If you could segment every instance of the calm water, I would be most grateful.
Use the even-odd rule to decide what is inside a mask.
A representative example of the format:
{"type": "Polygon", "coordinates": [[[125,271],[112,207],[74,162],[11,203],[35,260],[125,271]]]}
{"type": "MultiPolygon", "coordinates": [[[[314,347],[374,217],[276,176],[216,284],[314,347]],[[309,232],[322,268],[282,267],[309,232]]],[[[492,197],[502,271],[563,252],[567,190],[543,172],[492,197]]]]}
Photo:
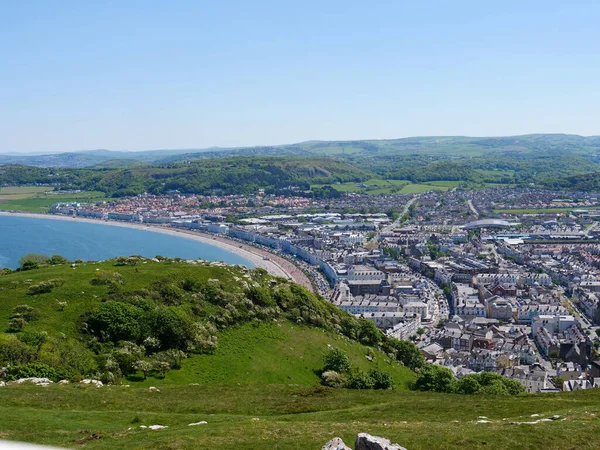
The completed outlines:
{"type": "Polygon", "coordinates": [[[241,264],[254,268],[252,263],[234,253],[227,252],[217,247],[188,239],[142,229],[135,229],[91,223],[9,216],[0,215],[0,267],[18,268],[18,259],[27,253],[59,254],[71,260],[81,259],[86,260],[102,260],[125,255],[140,255],[148,257],[159,255],[189,259],[200,259],[225,262],[232,264],[241,264]]]}

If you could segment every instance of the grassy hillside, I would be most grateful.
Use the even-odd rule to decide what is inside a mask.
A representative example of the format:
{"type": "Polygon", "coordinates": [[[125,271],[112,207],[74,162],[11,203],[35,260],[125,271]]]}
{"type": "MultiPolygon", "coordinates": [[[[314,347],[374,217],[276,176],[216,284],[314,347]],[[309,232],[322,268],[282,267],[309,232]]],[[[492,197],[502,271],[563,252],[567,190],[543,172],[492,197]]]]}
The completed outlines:
{"type": "Polygon", "coordinates": [[[260,449],[317,449],[334,436],[340,436],[348,443],[352,443],[357,433],[364,432],[387,437],[411,450],[460,448],[465,449],[598,449],[600,430],[600,394],[598,390],[565,394],[530,395],[515,397],[462,396],[402,391],[356,391],[286,385],[235,385],[184,386],[155,384],[161,392],[135,387],[50,386],[45,388],[33,386],[9,386],[0,388],[0,437],[76,448],[85,443],[86,448],[101,449],[125,448],[138,449],[204,449],[227,448],[260,449]],[[169,428],[157,430],[139,428],[156,424],[169,428]],[[558,421],[537,422],[558,414],[558,421]],[[188,426],[201,421],[207,424],[188,426]],[[99,439],[88,439],[95,434],[99,439]]]}
{"type": "MultiPolygon", "coordinates": [[[[124,382],[146,385],[158,382],[178,384],[197,383],[289,383],[312,385],[319,382],[324,356],[330,348],[342,349],[348,356],[353,366],[365,371],[378,368],[390,373],[399,389],[404,389],[414,377],[413,373],[374,348],[368,348],[341,333],[347,325],[358,326],[358,321],[302,288],[281,279],[273,279],[259,269],[249,271],[243,267],[196,265],[168,260],[161,262],[144,259],[131,259],[123,266],[123,259],[97,263],[63,264],[0,275],[0,345],[12,351],[0,350],[0,364],[19,365],[41,363],[57,370],[67,370],[69,376],[123,377],[124,382]],[[150,369],[144,381],[143,372],[122,355],[136,353],[134,359],[153,363],[178,351],[178,364],[165,373],[150,369]],[[48,284],[55,285],[49,292],[35,293],[48,284]]],[[[354,337],[360,341],[360,331],[354,337]]]]}

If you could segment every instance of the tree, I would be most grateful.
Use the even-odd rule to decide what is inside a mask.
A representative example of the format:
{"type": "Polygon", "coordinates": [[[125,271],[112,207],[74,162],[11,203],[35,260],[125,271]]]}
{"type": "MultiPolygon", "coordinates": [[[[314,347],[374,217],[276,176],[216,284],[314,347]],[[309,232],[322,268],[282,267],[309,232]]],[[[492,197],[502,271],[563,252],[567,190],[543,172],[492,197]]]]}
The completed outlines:
{"type": "Polygon", "coordinates": [[[478,376],[474,374],[470,374],[465,376],[464,376],[457,381],[455,391],[456,389],[456,393],[463,394],[476,394],[480,392],[481,386],[478,379],[478,376]]]}
{"type": "Polygon", "coordinates": [[[351,368],[351,364],[350,360],[345,352],[337,348],[332,348],[326,353],[324,357],[324,361],[325,365],[323,371],[332,371],[340,373],[346,373],[350,372],[351,368]]]}
{"type": "Polygon", "coordinates": [[[51,256],[49,262],[53,265],[64,264],[68,264],[70,261],[68,259],[61,255],[56,254],[51,256]]]}
{"type": "Polygon", "coordinates": [[[396,359],[411,370],[415,370],[422,367],[425,362],[425,360],[418,347],[413,342],[407,341],[402,341],[392,338],[388,340],[387,344],[395,355],[396,359]]]}
{"type": "Polygon", "coordinates": [[[377,346],[382,339],[382,335],[381,331],[377,328],[373,322],[363,318],[359,319],[358,339],[362,344],[372,346],[377,346]]]}
{"type": "Polygon", "coordinates": [[[145,381],[148,373],[152,370],[153,366],[151,363],[145,360],[138,360],[133,364],[133,368],[138,371],[142,371],[144,378],[145,381]]]}
{"type": "Polygon", "coordinates": [[[414,390],[440,392],[449,393],[454,392],[456,380],[451,370],[444,367],[428,364],[418,374],[414,386],[414,390]]]}
{"type": "Polygon", "coordinates": [[[25,255],[19,259],[19,263],[21,270],[29,270],[37,268],[40,265],[49,263],[50,259],[48,256],[43,254],[30,253],[25,255]]]}

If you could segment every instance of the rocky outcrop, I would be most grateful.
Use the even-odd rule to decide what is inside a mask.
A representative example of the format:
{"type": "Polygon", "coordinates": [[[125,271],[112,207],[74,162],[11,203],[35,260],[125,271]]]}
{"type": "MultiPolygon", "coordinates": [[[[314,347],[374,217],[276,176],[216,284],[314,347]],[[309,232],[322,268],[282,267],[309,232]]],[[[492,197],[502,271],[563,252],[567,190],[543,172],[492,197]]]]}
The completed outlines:
{"type": "Polygon", "coordinates": [[[393,444],[387,439],[380,437],[370,435],[365,433],[358,434],[355,446],[355,450],[407,450],[404,448],[397,444],[393,444]]]}
{"type": "MultiPolygon", "coordinates": [[[[366,433],[360,433],[357,437],[355,445],[355,450],[405,450],[407,449],[397,444],[393,444],[387,439],[380,437],[370,435],[366,433]]],[[[346,445],[340,437],[336,437],[325,444],[321,450],[353,450],[346,445]]]]}

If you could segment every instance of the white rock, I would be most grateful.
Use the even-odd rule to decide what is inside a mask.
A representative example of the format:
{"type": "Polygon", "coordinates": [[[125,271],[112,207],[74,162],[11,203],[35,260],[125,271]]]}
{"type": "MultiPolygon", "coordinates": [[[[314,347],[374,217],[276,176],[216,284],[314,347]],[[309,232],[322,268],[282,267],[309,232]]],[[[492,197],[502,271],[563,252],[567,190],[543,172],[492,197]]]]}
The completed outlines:
{"type": "Polygon", "coordinates": [[[257,418],[253,418],[250,420],[254,421],[258,421],[261,419],[257,418]]]}
{"type": "Polygon", "coordinates": [[[380,437],[370,435],[366,433],[359,433],[356,440],[355,446],[355,450],[407,450],[404,448],[397,444],[393,444],[387,439],[380,437]]]}
{"type": "Polygon", "coordinates": [[[476,421],[476,423],[491,423],[490,421],[486,420],[480,420],[476,421]]]}
{"type": "Polygon", "coordinates": [[[209,422],[206,421],[199,421],[201,422],[191,423],[187,425],[189,426],[194,426],[206,424],[209,422]]]}
{"type": "Polygon", "coordinates": [[[323,446],[321,450],[352,450],[347,446],[346,446],[342,439],[338,437],[336,437],[329,441],[323,446]]]}
{"type": "Polygon", "coordinates": [[[147,389],[150,391],[154,391],[159,392],[161,391],[157,388],[153,386],[151,386],[147,389]]]}
{"type": "Polygon", "coordinates": [[[57,383],[62,384],[69,384],[69,380],[61,380],[57,383]]]}
{"type": "Polygon", "coordinates": [[[29,378],[23,378],[15,381],[14,383],[16,384],[20,384],[24,383],[29,382],[36,385],[42,386],[46,386],[53,383],[50,379],[46,378],[41,378],[31,377],[29,378]]]}
{"type": "Polygon", "coordinates": [[[148,428],[154,430],[169,428],[167,426],[157,425],[151,425],[153,426],[149,426],[148,428]]]}
{"type": "Polygon", "coordinates": [[[89,379],[85,379],[80,381],[81,385],[82,384],[94,385],[99,388],[103,386],[103,384],[100,380],[89,379]]]}
{"type": "Polygon", "coordinates": [[[6,383],[2,381],[0,381],[0,387],[2,387],[6,385],[6,383]]]}

